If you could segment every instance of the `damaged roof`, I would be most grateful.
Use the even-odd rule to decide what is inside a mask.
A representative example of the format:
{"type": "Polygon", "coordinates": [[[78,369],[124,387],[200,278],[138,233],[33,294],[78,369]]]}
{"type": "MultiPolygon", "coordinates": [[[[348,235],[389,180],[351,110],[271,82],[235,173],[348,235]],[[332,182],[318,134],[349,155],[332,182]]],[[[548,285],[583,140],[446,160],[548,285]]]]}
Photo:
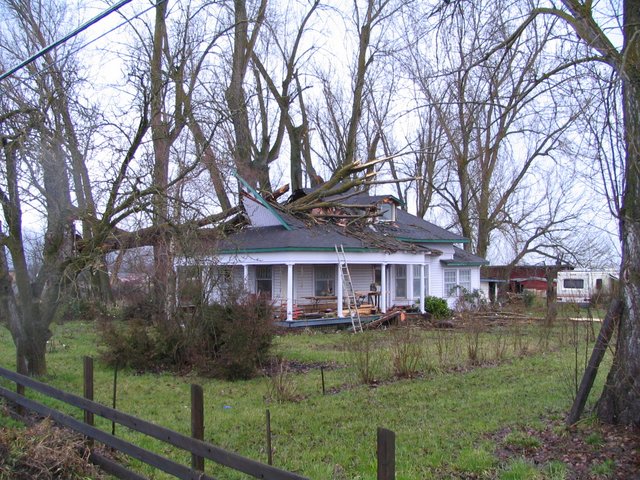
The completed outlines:
{"type": "MultiPolygon", "coordinates": [[[[466,243],[467,239],[446,230],[397,208],[395,221],[373,221],[374,216],[355,221],[341,221],[338,214],[335,219],[325,219],[318,211],[305,217],[291,214],[273,204],[265,205],[264,198],[251,202],[252,217],[261,221],[255,221],[250,225],[217,240],[217,250],[223,253],[251,253],[281,251],[333,251],[336,245],[342,245],[346,251],[384,251],[389,252],[406,251],[436,254],[442,253],[431,248],[429,244],[456,243],[466,243]],[[273,222],[263,220],[269,216],[273,216],[273,222]],[[259,211],[257,205],[261,205],[265,208],[259,211]]],[[[395,197],[382,195],[374,196],[360,192],[340,199],[340,204],[346,208],[339,208],[339,213],[363,212],[363,206],[369,206],[373,209],[379,204],[392,202],[397,205],[401,204],[395,197]]],[[[474,256],[478,261],[486,262],[474,256]]]]}

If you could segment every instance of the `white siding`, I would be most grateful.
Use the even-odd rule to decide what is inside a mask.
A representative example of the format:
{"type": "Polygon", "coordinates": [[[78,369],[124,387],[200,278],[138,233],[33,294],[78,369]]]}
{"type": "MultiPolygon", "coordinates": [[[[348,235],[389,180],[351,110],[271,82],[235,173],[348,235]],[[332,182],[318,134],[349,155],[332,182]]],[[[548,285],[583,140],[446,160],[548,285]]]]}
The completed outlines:
{"type": "Polygon", "coordinates": [[[439,258],[432,258],[430,264],[430,275],[429,279],[430,283],[430,295],[442,298],[446,297],[445,296],[443,290],[443,285],[444,275],[442,265],[439,260],[439,258]]]}
{"type": "Polygon", "coordinates": [[[374,269],[373,265],[350,265],[349,269],[355,291],[370,291],[370,286],[374,281],[374,269]]]}
{"type": "Polygon", "coordinates": [[[294,268],[294,277],[295,281],[294,286],[294,298],[298,304],[307,304],[312,303],[312,300],[304,298],[314,296],[315,285],[314,282],[314,265],[296,265],[294,268]]]}
{"type": "Polygon", "coordinates": [[[283,287],[284,289],[284,297],[286,300],[286,273],[287,275],[286,265],[284,268],[280,265],[274,265],[272,268],[272,299],[279,302],[281,298],[281,293],[283,287]]]}
{"type": "Polygon", "coordinates": [[[252,198],[247,197],[243,197],[243,205],[248,216],[249,216],[252,227],[257,227],[276,226],[281,224],[272,211],[268,209],[260,203],[252,198]]]}

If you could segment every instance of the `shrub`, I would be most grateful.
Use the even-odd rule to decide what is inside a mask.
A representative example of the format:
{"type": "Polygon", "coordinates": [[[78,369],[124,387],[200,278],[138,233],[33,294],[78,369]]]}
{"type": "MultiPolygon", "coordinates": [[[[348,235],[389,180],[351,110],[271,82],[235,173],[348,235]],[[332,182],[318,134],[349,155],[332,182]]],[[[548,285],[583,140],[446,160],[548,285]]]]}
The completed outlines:
{"type": "Polygon", "coordinates": [[[456,306],[456,310],[463,312],[477,311],[486,308],[487,302],[483,292],[479,289],[469,290],[462,288],[461,293],[458,299],[456,306]]]}
{"type": "Polygon", "coordinates": [[[103,360],[110,364],[133,368],[139,371],[172,370],[177,371],[194,370],[203,375],[212,375],[232,380],[251,378],[256,372],[258,367],[267,359],[274,333],[272,321],[273,312],[271,303],[264,297],[245,294],[240,291],[228,293],[224,303],[207,306],[195,312],[181,312],[172,322],[158,322],[153,320],[153,316],[144,318],[144,313],[149,311],[145,304],[139,310],[134,306],[127,308],[123,313],[122,319],[127,321],[101,323],[102,343],[105,347],[102,353],[103,360]]]}
{"type": "Polygon", "coordinates": [[[447,302],[443,299],[438,297],[432,296],[426,296],[425,299],[425,308],[426,312],[430,314],[432,318],[438,320],[448,318],[452,315],[452,313],[448,306],[447,302]]]}
{"type": "Polygon", "coordinates": [[[373,384],[376,380],[376,375],[380,359],[377,354],[372,335],[368,332],[356,334],[347,337],[345,348],[347,352],[350,363],[355,367],[355,374],[358,381],[363,384],[373,384]]]}
{"type": "Polygon", "coordinates": [[[273,324],[273,306],[264,296],[250,295],[240,295],[234,292],[228,297],[225,305],[217,305],[206,309],[204,324],[210,337],[209,343],[214,347],[216,362],[215,361],[217,375],[229,380],[251,378],[256,372],[257,367],[267,360],[274,333],[273,324]]]}
{"type": "Polygon", "coordinates": [[[391,345],[391,357],[394,374],[401,378],[411,378],[417,371],[418,365],[422,356],[422,351],[420,342],[421,338],[413,328],[405,327],[397,327],[391,331],[390,339],[391,345]]]}
{"type": "Polygon", "coordinates": [[[523,301],[525,308],[529,308],[533,307],[534,304],[536,299],[536,295],[533,291],[529,290],[525,290],[523,293],[523,301]]]}
{"type": "Polygon", "coordinates": [[[293,376],[290,374],[289,369],[285,360],[279,357],[272,360],[271,364],[270,373],[267,377],[268,379],[268,396],[269,400],[279,402],[279,403],[297,400],[298,397],[295,384],[293,380],[293,376]]]}

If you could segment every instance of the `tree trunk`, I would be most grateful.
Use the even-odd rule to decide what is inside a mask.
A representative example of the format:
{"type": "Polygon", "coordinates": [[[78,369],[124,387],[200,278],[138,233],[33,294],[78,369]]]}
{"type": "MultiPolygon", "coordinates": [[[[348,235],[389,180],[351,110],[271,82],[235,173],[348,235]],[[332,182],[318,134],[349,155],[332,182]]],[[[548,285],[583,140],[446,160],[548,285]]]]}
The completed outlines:
{"type": "Polygon", "coordinates": [[[546,282],[546,303],[545,326],[552,326],[555,322],[557,318],[557,298],[556,289],[554,285],[554,279],[557,278],[557,269],[547,267],[545,272],[546,282]]]}
{"type": "MultiPolygon", "coordinates": [[[[155,226],[167,222],[168,216],[168,206],[167,191],[171,142],[170,129],[163,109],[166,85],[162,65],[163,51],[165,47],[166,31],[165,19],[167,10],[167,2],[159,2],[156,7],[155,25],[152,56],[150,64],[151,94],[151,128],[154,154],[153,177],[153,183],[157,191],[153,196],[153,222],[155,226]]],[[[154,261],[154,269],[152,282],[153,288],[153,300],[158,322],[166,322],[168,313],[166,308],[167,288],[169,277],[169,270],[171,266],[169,256],[169,236],[167,232],[163,232],[156,237],[153,247],[154,261]]]]}
{"type": "Polygon", "coordinates": [[[640,31],[640,8],[638,0],[626,0],[624,6],[625,63],[622,70],[624,115],[626,142],[625,187],[620,215],[620,229],[622,241],[622,261],[620,275],[620,295],[623,307],[618,330],[617,343],[613,364],[608,376],[604,390],[598,404],[598,416],[604,422],[640,426],[640,62],[640,43],[637,38],[640,31]]]}

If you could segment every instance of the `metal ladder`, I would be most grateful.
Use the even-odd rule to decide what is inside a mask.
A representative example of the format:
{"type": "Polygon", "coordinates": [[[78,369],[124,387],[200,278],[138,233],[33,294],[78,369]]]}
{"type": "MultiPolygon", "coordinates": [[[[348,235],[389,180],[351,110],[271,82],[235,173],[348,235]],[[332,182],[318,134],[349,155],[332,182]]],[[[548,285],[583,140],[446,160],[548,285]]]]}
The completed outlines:
{"type": "Polygon", "coordinates": [[[353,329],[354,332],[362,332],[363,330],[360,315],[358,309],[356,296],[353,285],[344,250],[343,245],[335,245],[335,249],[339,264],[340,273],[342,277],[342,282],[344,291],[347,297],[347,306],[353,329]]]}

